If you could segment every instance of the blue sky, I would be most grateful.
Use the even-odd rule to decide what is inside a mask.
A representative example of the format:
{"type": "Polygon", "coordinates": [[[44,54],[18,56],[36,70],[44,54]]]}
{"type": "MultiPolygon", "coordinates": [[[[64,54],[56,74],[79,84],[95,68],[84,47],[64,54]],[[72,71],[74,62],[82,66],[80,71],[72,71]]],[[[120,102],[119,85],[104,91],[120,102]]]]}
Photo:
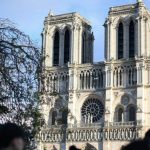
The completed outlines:
{"type": "MultiPolygon", "coordinates": [[[[45,15],[46,17],[51,9],[54,14],[58,14],[72,12],[78,12],[83,16],[89,20],[90,20],[93,27],[93,31],[95,36],[94,49],[94,59],[95,61],[99,61],[103,60],[104,56],[104,31],[103,24],[108,13],[109,7],[126,4],[133,3],[137,2],[135,1],[137,0],[0,0],[0,17],[3,18],[8,18],[17,24],[18,27],[27,34],[29,34],[33,40],[40,43],[41,41],[40,33],[41,33],[43,26],[43,22],[45,17],[45,15]]],[[[150,0],[144,0],[144,1],[148,8],[150,8],[150,0]]]]}

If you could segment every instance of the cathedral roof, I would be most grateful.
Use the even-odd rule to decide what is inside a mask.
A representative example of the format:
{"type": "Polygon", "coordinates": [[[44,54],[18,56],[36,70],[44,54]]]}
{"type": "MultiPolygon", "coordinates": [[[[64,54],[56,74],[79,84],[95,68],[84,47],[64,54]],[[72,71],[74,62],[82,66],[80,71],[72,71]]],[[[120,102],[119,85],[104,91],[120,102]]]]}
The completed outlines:
{"type": "Polygon", "coordinates": [[[109,11],[109,15],[114,15],[123,14],[134,13],[132,12],[138,13],[142,7],[142,10],[149,12],[149,11],[146,7],[144,3],[142,1],[140,2],[139,2],[132,4],[117,6],[111,7],[109,11]]]}
{"type": "Polygon", "coordinates": [[[76,18],[80,20],[84,23],[90,26],[91,25],[90,21],[89,21],[85,18],[80,15],[80,14],[76,12],[71,12],[73,13],[68,13],[57,15],[53,15],[55,14],[49,13],[49,14],[45,19],[45,21],[49,21],[53,24],[54,22],[54,25],[56,21],[57,23],[60,22],[60,23],[66,21],[64,20],[68,21],[68,19],[71,23],[75,18],[76,20],[76,18]]]}

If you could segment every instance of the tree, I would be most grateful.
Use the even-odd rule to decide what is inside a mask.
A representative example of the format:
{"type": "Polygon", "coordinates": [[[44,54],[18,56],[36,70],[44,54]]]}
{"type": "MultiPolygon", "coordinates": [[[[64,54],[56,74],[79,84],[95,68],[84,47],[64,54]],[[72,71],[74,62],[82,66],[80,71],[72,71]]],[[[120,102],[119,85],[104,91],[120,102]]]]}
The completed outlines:
{"type": "MultiPolygon", "coordinates": [[[[28,135],[27,142],[31,141],[39,130],[40,126],[44,123],[38,106],[40,101],[39,102],[38,89],[38,79],[40,71],[41,61],[41,52],[39,48],[32,41],[29,36],[25,34],[18,29],[16,27],[12,22],[7,19],[0,19],[0,119],[0,123],[9,122],[7,121],[15,122],[23,127],[28,135]]],[[[33,148],[30,144],[30,149],[34,149],[33,148]]]]}

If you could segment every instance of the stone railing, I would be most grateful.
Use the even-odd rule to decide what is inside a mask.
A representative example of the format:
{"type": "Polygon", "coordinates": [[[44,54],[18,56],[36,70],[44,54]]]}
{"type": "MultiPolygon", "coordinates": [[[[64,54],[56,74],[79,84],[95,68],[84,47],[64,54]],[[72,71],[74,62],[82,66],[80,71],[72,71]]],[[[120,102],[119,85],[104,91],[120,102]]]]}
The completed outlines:
{"type": "MultiPolygon", "coordinates": [[[[44,129],[39,133],[37,137],[37,141],[53,143],[54,142],[74,142],[81,141],[79,142],[89,141],[93,142],[106,140],[109,141],[115,141],[120,140],[118,141],[134,140],[139,138],[141,134],[142,130],[142,126],[140,125],[127,124],[123,126],[123,123],[121,127],[117,126],[105,126],[103,127],[97,124],[98,125],[92,126],[84,126],[84,127],[80,125],[80,128],[79,125],[75,127],[73,126],[68,127],[62,126],[58,128],[52,128],[44,129]]],[[[111,123],[110,125],[112,125],[111,123]]]]}
{"type": "Polygon", "coordinates": [[[77,78],[78,86],[78,90],[82,91],[93,90],[100,90],[104,88],[105,88],[105,71],[104,64],[102,63],[98,63],[100,64],[84,64],[78,65],[77,69],[78,73],[77,78]]]}
{"type": "Polygon", "coordinates": [[[107,126],[107,125],[111,127],[111,126],[116,127],[126,126],[126,127],[130,126],[128,127],[137,126],[142,126],[142,121],[139,120],[139,121],[134,122],[136,121],[124,122],[113,122],[105,123],[105,126],[107,126]]]}

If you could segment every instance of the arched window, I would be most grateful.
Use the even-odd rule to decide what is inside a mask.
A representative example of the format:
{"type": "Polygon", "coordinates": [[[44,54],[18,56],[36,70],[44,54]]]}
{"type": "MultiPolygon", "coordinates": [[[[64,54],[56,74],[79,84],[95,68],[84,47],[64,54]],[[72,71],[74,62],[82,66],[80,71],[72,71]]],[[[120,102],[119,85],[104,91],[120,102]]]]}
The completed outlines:
{"type": "Polygon", "coordinates": [[[65,32],[64,43],[64,62],[65,64],[69,62],[70,60],[70,33],[68,29],[67,28],[65,32]]]}
{"type": "Polygon", "coordinates": [[[58,112],[54,111],[52,113],[52,125],[55,125],[56,121],[57,113],[58,112]]]}
{"type": "Polygon", "coordinates": [[[60,36],[58,31],[56,31],[54,38],[54,49],[53,54],[54,52],[53,57],[53,64],[54,66],[58,66],[59,64],[59,46],[60,36]]]}
{"type": "Polygon", "coordinates": [[[83,104],[81,110],[81,114],[83,119],[81,120],[85,123],[95,123],[100,121],[103,116],[104,112],[104,107],[103,103],[99,100],[94,98],[90,98],[86,100],[83,104]]]}
{"type": "Polygon", "coordinates": [[[62,113],[62,124],[66,125],[67,123],[68,111],[68,109],[64,109],[62,113]]]}
{"type": "Polygon", "coordinates": [[[128,109],[128,121],[135,121],[136,119],[136,111],[134,106],[129,106],[128,109]]]}
{"type": "Polygon", "coordinates": [[[135,22],[131,21],[129,27],[129,58],[133,58],[135,54],[135,34],[134,23],[135,22]]]}
{"type": "Polygon", "coordinates": [[[116,117],[115,115],[116,119],[116,122],[121,122],[125,120],[123,120],[124,118],[124,111],[122,107],[117,107],[116,110],[116,117]]]}
{"type": "Polygon", "coordinates": [[[86,63],[86,35],[87,34],[83,33],[82,38],[82,63],[86,63]]]}
{"type": "Polygon", "coordinates": [[[123,46],[124,45],[123,38],[124,35],[123,30],[123,23],[120,23],[118,29],[118,59],[122,59],[123,57],[123,46]]]}

